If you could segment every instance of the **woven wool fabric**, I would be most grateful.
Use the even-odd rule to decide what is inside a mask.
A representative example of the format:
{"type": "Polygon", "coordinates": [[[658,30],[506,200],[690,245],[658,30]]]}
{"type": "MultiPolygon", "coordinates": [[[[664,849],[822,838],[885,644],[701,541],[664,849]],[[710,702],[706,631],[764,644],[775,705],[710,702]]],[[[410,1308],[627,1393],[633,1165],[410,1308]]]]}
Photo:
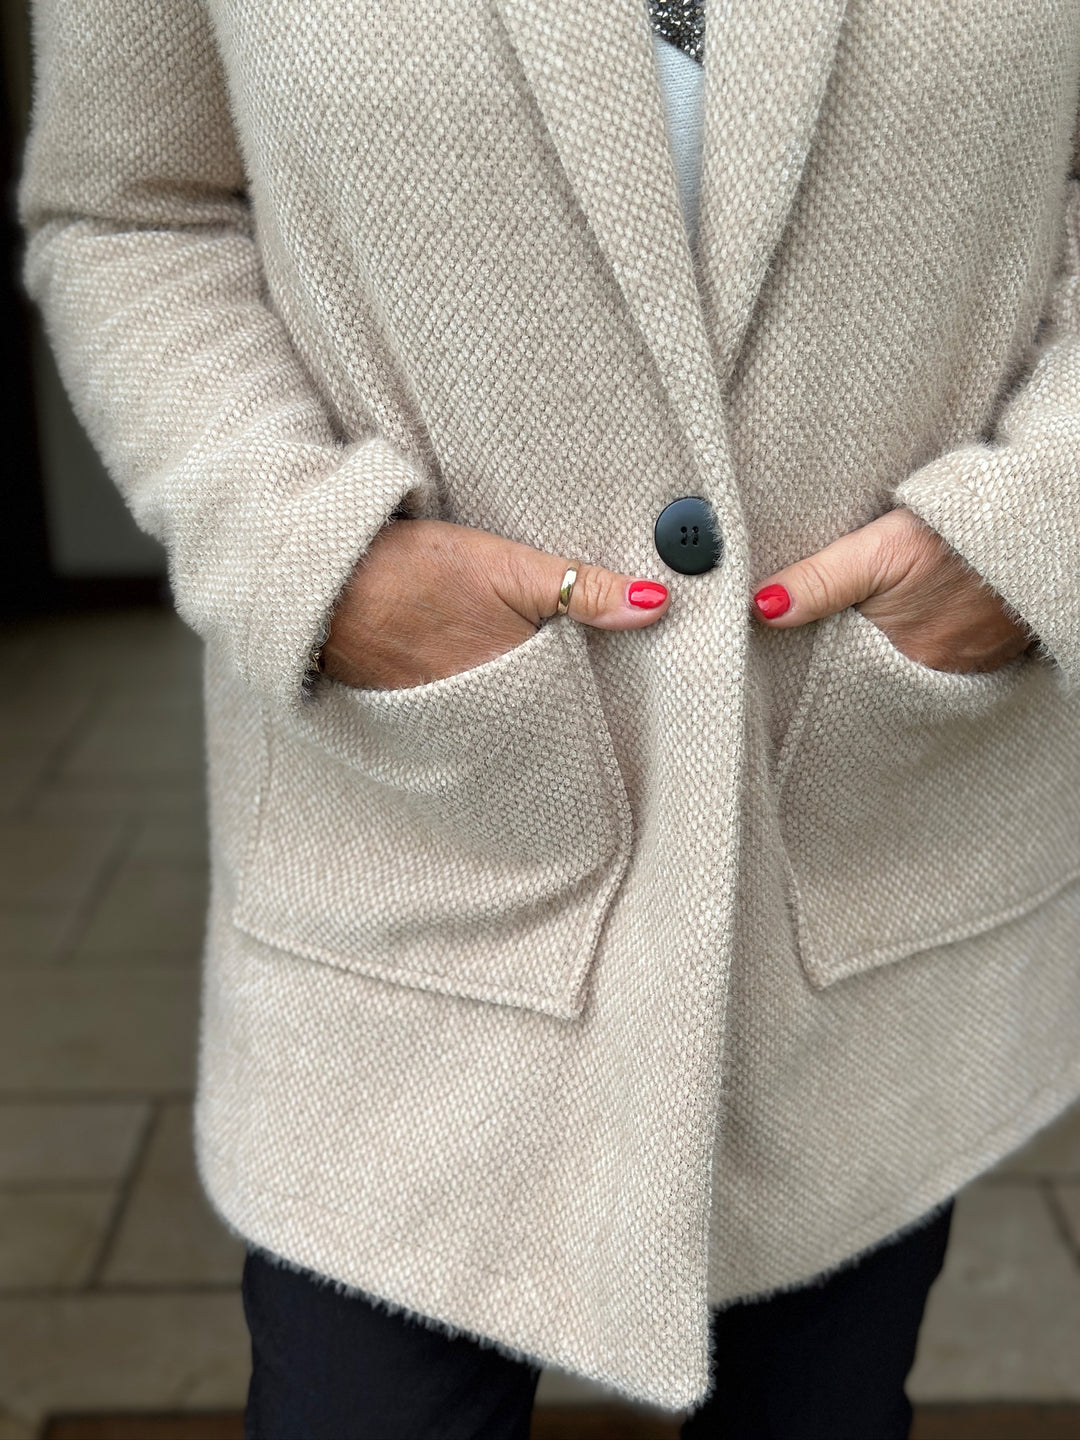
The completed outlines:
{"type": "Polygon", "coordinates": [[[140,523],[168,544],[178,609],[205,639],[213,865],[197,1128],[203,1179],[224,1218],[255,1243],[401,1307],[673,1408],[708,1386],[707,1305],[807,1279],[909,1223],[1056,1114],[1080,1089],[1080,203],[1075,143],[1080,75],[1080,13],[1073,0],[1004,7],[996,0],[764,0],[710,10],[699,245],[692,259],[682,222],[644,3],[628,0],[517,0],[429,6],[337,0],[38,0],[36,116],[21,201],[31,239],[27,269],[76,405],[140,523]],[[401,506],[670,583],[672,611],[654,628],[617,636],[554,621],[517,651],[452,679],[390,695],[302,685],[307,653],[340,587],[377,529],[401,506]],[[799,632],[751,631],[750,583],[901,501],[937,527],[1034,628],[1046,649],[990,676],[945,676],[909,661],[854,611],[799,632]],[[726,542],[722,564],[703,576],[667,573],[651,544],[654,516],[683,494],[709,499],[726,542]]]}

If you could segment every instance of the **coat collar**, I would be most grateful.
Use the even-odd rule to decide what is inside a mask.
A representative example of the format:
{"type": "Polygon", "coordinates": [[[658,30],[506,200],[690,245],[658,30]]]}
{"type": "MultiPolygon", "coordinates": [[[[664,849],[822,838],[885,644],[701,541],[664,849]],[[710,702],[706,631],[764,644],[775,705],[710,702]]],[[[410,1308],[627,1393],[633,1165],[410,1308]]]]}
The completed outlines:
{"type": "Polygon", "coordinates": [[[691,255],[680,211],[645,0],[495,0],[567,176],[652,354],[685,427],[693,433],[713,408],[717,382],[726,382],[795,192],[826,84],[845,0],[711,0],[707,16],[705,124],[698,273],[691,255]]]}

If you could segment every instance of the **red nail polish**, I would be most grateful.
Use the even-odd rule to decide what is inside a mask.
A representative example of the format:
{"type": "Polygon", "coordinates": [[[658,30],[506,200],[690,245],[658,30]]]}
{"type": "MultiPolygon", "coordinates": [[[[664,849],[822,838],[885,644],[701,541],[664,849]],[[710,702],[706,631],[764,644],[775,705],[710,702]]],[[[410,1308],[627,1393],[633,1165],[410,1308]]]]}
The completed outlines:
{"type": "Polygon", "coordinates": [[[660,583],[640,580],[630,583],[627,592],[627,598],[630,604],[638,608],[649,609],[657,608],[663,604],[667,598],[668,594],[667,588],[660,583]]]}
{"type": "Polygon", "coordinates": [[[773,584],[764,587],[754,595],[753,601],[762,616],[769,620],[778,618],[787,612],[791,606],[791,597],[784,586],[777,584],[773,584]]]}

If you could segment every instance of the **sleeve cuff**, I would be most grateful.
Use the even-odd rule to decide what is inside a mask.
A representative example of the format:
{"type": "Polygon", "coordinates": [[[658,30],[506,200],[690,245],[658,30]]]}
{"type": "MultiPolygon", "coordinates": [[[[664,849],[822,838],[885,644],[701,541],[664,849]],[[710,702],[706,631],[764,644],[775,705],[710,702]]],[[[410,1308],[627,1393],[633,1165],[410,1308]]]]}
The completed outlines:
{"type": "Polygon", "coordinates": [[[310,655],[355,564],[379,531],[396,512],[419,518],[437,518],[438,508],[434,490],[401,453],[381,439],[373,438],[356,445],[324,480],[295,499],[288,525],[288,534],[252,607],[243,664],[245,679],[274,702],[289,710],[303,703],[310,655]]]}
{"type": "Polygon", "coordinates": [[[895,490],[895,498],[941,535],[1022,619],[1073,685],[1080,683],[1080,518],[1077,498],[1080,494],[1080,455],[1066,426],[1061,435],[1044,435],[1039,441],[1019,447],[972,446],[945,454],[913,474],[895,490]]]}

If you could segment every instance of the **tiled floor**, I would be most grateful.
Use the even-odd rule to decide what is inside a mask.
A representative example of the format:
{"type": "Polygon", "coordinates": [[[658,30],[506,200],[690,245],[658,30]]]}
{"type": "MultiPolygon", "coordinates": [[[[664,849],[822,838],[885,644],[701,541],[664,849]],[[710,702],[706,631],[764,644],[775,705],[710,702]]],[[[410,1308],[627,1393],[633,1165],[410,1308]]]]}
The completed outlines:
{"type": "MultiPolygon", "coordinates": [[[[175,618],[150,610],[36,622],[0,632],[0,1043],[0,1440],[31,1440],[45,1414],[67,1411],[233,1409],[241,1404],[246,1380],[246,1342],[236,1289],[242,1250],[209,1213],[193,1175],[189,1138],[198,955],[205,884],[197,645],[175,618]]],[[[917,1399],[1080,1400],[1080,1113],[1075,1113],[961,1198],[946,1274],[934,1292],[912,1386],[917,1399]]],[[[547,1375],[541,1395],[550,1402],[593,1397],[587,1387],[547,1375]]]]}

